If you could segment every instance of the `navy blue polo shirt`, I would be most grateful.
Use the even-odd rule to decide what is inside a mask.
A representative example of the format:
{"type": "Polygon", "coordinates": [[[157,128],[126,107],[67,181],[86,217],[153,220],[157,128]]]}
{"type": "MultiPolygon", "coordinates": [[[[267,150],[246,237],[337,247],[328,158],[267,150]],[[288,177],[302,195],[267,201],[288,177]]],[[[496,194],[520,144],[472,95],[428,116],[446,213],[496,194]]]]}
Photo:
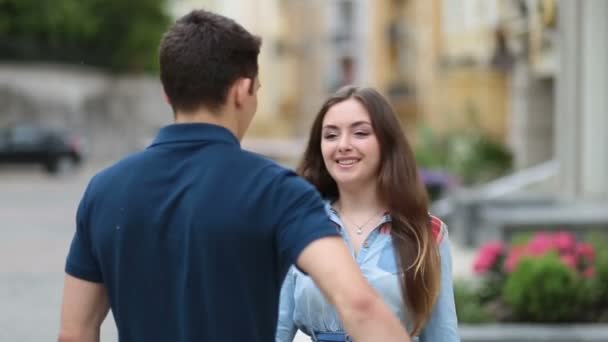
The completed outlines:
{"type": "Polygon", "coordinates": [[[321,198],[313,187],[293,173],[262,157],[241,149],[239,142],[232,133],[223,127],[206,124],[173,124],[162,129],[150,147],[123,160],[94,176],[87,187],[77,212],[77,227],[67,259],[66,272],[75,277],[92,282],[103,283],[107,290],[121,341],[205,341],[266,342],[274,340],[281,283],[289,267],[308,244],[319,238],[338,235],[336,229],[326,216],[321,198]]]}

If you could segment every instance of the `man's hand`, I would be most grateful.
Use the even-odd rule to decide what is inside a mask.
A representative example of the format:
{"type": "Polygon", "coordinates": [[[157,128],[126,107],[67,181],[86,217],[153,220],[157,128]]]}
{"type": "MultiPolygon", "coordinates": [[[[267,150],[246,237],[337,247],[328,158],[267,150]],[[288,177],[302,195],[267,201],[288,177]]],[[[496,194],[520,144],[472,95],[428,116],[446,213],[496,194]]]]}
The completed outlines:
{"type": "Polygon", "coordinates": [[[339,237],[317,239],[303,250],[297,261],[298,266],[310,275],[329,301],[336,307],[346,330],[356,341],[406,342],[411,340],[404,328],[396,317],[388,308],[362,275],[357,265],[350,254],[343,240],[339,237]]]}
{"type": "Polygon", "coordinates": [[[61,324],[58,342],[98,342],[100,337],[100,327],[109,310],[109,303],[105,287],[101,284],[85,281],[66,274],[64,287],[63,302],[61,312],[61,324]]]}

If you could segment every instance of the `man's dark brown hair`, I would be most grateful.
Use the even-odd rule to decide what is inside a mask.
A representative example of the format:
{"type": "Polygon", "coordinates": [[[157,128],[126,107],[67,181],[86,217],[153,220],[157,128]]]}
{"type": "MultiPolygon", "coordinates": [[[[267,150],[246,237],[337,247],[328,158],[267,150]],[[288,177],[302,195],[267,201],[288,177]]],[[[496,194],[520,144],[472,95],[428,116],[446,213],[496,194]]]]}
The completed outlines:
{"type": "Polygon", "coordinates": [[[165,92],[174,111],[192,112],[202,106],[212,111],[219,109],[225,102],[229,88],[239,78],[251,78],[253,84],[258,73],[258,64],[257,60],[261,44],[261,39],[253,35],[233,20],[217,14],[203,10],[196,10],[182,17],[165,33],[160,45],[160,77],[165,92]]]}

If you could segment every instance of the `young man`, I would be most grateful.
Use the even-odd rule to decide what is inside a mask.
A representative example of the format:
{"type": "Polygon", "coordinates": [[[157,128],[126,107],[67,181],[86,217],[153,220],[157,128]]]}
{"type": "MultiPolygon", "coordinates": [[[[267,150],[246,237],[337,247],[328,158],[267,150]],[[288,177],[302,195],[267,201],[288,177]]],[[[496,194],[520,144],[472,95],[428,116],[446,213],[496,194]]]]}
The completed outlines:
{"type": "Polygon", "coordinates": [[[259,82],[257,77],[260,40],[230,19],[205,11],[194,11],[179,20],[164,36],[160,49],[161,80],[169,102],[174,110],[176,123],[162,129],[150,147],[121,161],[93,177],[85,192],[77,212],[77,229],[67,258],[60,341],[98,341],[100,325],[111,307],[121,341],[257,341],[274,341],[281,281],[292,262],[311,275],[328,298],[337,308],[348,330],[357,341],[409,341],[400,324],[362,277],[335,229],[326,216],[320,197],[308,183],[270,161],[241,149],[239,143],[256,111],[259,82]]]}

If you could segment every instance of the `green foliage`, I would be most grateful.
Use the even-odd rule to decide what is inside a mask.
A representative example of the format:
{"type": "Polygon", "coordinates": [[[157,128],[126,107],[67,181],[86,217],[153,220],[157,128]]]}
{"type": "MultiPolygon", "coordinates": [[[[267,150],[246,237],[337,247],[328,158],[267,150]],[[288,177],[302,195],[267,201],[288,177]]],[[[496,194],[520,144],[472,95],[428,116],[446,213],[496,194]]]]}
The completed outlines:
{"type": "Polygon", "coordinates": [[[492,318],[482,304],[482,303],[472,284],[464,281],[456,281],[454,285],[454,289],[455,303],[458,320],[462,323],[475,324],[491,322],[492,318]]]}
{"type": "Polygon", "coordinates": [[[118,71],[140,71],[157,69],[156,55],[159,41],[169,22],[169,18],[165,11],[166,0],[33,0],[0,0],[0,59],[16,60],[47,61],[84,64],[106,68],[118,71]]]}
{"type": "Polygon", "coordinates": [[[528,243],[532,238],[534,233],[530,232],[521,232],[513,235],[511,239],[510,244],[513,246],[524,245],[528,243]]]}
{"type": "Polygon", "coordinates": [[[513,273],[509,275],[503,290],[504,299],[510,306],[513,311],[514,319],[520,321],[543,322],[557,322],[578,321],[586,314],[584,309],[589,307],[593,300],[588,281],[584,280],[574,271],[560,261],[556,253],[549,253],[541,257],[535,258],[527,258],[521,261],[513,273]]]}
{"type": "Polygon", "coordinates": [[[418,140],[414,150],[416,159],[420,166],[426,169],[438,169],[445,170],[459,177],[465,185],[470,185],[483,183],[503,175],[512,168],[513,157],[511,152],[502,144],[483,133],[477,124],[477,115],[475,110],[471,109],[469,113],[470,128],[450,131],[444,135],[440,136],[429,127],[424,125],[420,126],[418,132],[418,140]]]}
{"type": "MultiPolygon", "coordinates": [[[[596,258],[596,264],[595,268],[596,272],[596,281],[601,290],[601,301],[608,305],[608,286],[605,285],[608,284],[608,250],[604,249],[601,250],[597,249],[595,250],[598,251],[596,258]]],[[[608,247],[608,244],[604,245],[608,247]]]]}
{"type": "Polygon", "coordinates": [[[605,284],[608,284],[608,240],[605,235],[596,233],[590,235],[588,238],[589,243],[593,246],[596,253],[595,258],[595,263],[594,268],[595,272],[595,276],[592,280],[592,289],[597,297],[595,304],[595,313],[601,322],[608,322],[608,286],[605,284]]]}
{"type": "Polygon", "coordinates": [[[493,273],[495,274],[490,274],[486,277],[485,281],[480,284],[478,291],[478,296],[482,304],[486,304],[491,303],[497,300],[501,297],[506,277],[504,274],[498,273],[493,273]]]}
{"type": "Polygon", "coordinates": [[[585,239],[587,243],[576,239],[575,235],[566,231],[558,231],[552,234],[542,231],[518,234],[507,244],[500,242],[490,242],[480,247],[473,264],[474,271],[480,276],[473,296],[463,300],[478,304],[495,320],[502,322],[517,321],[553,323],[558,322],[608,322],[608,239],[605,232],[594,232],[585,239]]]}

